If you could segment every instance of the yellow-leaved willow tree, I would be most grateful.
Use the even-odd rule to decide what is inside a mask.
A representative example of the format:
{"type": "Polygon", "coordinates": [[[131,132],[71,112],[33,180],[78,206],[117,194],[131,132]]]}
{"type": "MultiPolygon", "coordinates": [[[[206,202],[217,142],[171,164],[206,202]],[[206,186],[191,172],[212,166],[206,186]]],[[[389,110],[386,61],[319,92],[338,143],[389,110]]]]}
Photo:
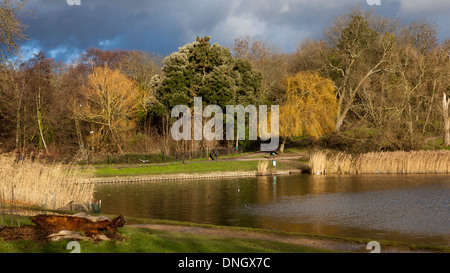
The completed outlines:
{"type": "Polygon", "coordinates": [[[337,116],[338,102],[335,93],[335,89],[331,80],[321,77],[316,73],[300,72],[293,76],[287,77],[286,81],[285,98],[283,105],[280,106],[280,137],[281,141],[280,152],[284,152],[284,145],[287,139],[291,139],[294,137],[305,136],[318,137],[326,133],[335,131],[335,124],[337,116]]]}
{"type": "Polygon", "coordinates": [[[123,147],[136,125],[134,121],[137,113],[138,100],[137,96],[138,92],[135,82],[127,77],[118,70],[105,67],[95,67],[92,73],[88,76],[87,83],[81,91],[82,98],[72,106],[75,119],[87,122],[90,126],[91,130],[87,139],[93,150],[97,150],[102,149],[107,152],[115,151],[123,153],[123,147]]]}

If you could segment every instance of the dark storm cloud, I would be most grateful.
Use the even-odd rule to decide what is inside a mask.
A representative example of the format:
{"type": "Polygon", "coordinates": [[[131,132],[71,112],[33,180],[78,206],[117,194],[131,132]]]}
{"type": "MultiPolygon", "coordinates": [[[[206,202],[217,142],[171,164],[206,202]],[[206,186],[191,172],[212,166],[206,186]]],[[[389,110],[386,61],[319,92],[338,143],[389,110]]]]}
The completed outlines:
{"type": "Polygon", "coordinates": [[[188,33],[209,32],[209,26],[213,26],[228,16],[227,1],[212,1],[204,3],[206,1],[121,1],[81,0],[81,6],[68,6],[65,0],[38,0],[29,2],[29,9],[33,11],[33,16],[25,18],[24,23],[29,26],[27,34],[31,41],[25,41],[24,45],[38,47],[42,49],[58,51],[58,48],[70,48],[74,50],[83,50],[90,47],[111,48],[125,48],[144,49],[166,54],[176,50],[184,43],[194,40],[197,37],[187,37],[188,33]]]}
{"type": "MultiPolygon", "coordinates": [[[[322,38],[323,30],[331,24],[336,16],[346,13],[357,4],[366,9],[372,8],[363,0],[318,0],[314,1],[296,0],[135,0],[128,1],[116,0],[81,0],[81,6],[69,6],[65,0],[29,0],[29,8],[34,12],[33,17],[26,18],[24,23],[29,26],[27,33],[30,40],[22,42],[23,53],[42,50],[52,57],[67,59],[74,57],[89,47],[98,47],[104,49],[112,49],[116,48],[149,50],[165,55],[177,50],[181,46],[195,40],[196,36],[211,36],[213,41],[225,46],[231,46],[236,37],[246,35],[259,39],[263,39],[277,46],[282,50],[288,52],[293,51],[298,43],[305,38],[322,38]]],[[[431,18],[444,29],[444,37],[448,37],[448,17],[449,5],[443,0],[428,1],[426,5],[417,0],[410,1],[402,0],[382,0],[382,6],[372,7],[375,13],[408,21],[420,17],[431,18]],[[433,8],[433,1],[437,7],[433,8]]]]}
{"type": "Polygon", "coordinates": [[[82,6],[68,6],[64,0],[58,1],[33,1],[29,8],[34,11],[34,18],[28,18],[25,22],[29,27],[27,34],[32,39],[36,39],[43,48],[53,48],[64,45],[83,49],[103,44],[105,48],[109,46],[113,47],[118,46],[122,43],[131,44],[136,40],[136,47],[144,47],[152,44],[152,40],[156,40],[164,33],[169,33],[166,37],[168,43],[176,41],[175,37],[171,38],[170,34],[179,33],[176,24],[169,24],[173,19],[170,14],[163,14],[158,7],[160,3],[151,1],[155,8],[149,8],[145,1],[130,1],[125,5],[125,1],[82,1],[82,6]]]}

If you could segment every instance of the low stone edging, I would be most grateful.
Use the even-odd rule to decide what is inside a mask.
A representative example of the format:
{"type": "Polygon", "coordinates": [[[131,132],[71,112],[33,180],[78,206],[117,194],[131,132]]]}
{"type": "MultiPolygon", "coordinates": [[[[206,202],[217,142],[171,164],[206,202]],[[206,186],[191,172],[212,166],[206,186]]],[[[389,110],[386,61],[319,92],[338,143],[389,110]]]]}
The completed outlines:
{"type": "MultiPolygon", "coordinates": [[[[251,177],[262,176],[256,171],[244,171],[240,172],[224,172],[202,173],[194,173],[170,174],[150,175],[119,177],[111,177],[91,178],[87,183],[123,183],[136,182],[159,181],[177,180],[200,179],[218,178],[235,177],[251,177]]],[[[286,170],[284,171],[277,171],[273,173],[265,174],[266,175],[284,175],[294,173],[301,173],[301,170],[286,170]]]]}

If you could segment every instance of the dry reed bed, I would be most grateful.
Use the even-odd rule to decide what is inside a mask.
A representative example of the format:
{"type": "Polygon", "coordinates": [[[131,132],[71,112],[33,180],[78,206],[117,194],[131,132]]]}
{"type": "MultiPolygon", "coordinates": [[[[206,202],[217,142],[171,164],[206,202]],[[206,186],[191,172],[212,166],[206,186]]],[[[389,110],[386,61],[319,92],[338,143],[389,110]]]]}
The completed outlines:
{"type": "Polygon", "coordinates": [[[439,150],[437,151],[415,151],[407,152],[403,151],[387,152],[372,152],[355,156],[340,152],[334,154],[321,151],[316,152],[311,155],[309,163],[313,173],[318,174],[323,174],[325,173],[334,174],[420,174],[430,173],[436,174],[441,173],[450,173],[450,151],[446,150],[439,150]]]}
{"type": "Polygon", "coordinates": [[[14,156],[0,155],[0,197],[4,203],[10,203],[13,199],[15,204],[32,205],[53,209],[57,209],[63,207],[71,202],[74,204],[90,204],[93,200],[94,188],[94,184],[90,183],[79,183],[86,181],[86,177],[81,176],[78,172],[71,168],[60,164],[45,165],[26,158],[23,162],[14,162],[14,156]]]}
{"type": "Polygon", "coordinates": [[[269,161],[258,161],[257,168],[257,174],[260,175],[266,175],[268,173],[268,169],[269,161]]]}

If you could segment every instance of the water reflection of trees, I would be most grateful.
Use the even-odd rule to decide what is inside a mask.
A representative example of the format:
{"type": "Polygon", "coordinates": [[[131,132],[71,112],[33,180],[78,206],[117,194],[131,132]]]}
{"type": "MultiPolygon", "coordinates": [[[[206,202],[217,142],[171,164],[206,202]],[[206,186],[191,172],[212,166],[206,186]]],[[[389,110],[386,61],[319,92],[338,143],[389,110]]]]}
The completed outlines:
{"type": "Polygon", "coordinates": [[[131,184],[121,184],[103,185],[97,189],[96,199],[102,199],[102,213],[122,214],[128,216],[185,221],[223,225],[232,225],[275,229],[287,231],[346,236],[367,235],[373,232],[365,228],[336,225],[339,221],[330,221],[330,214],[322,213],[329,211],[328,207],[342,212],[351,211],[356,206],[362,205],[357,200],[362,196],[374,196],[372,192],[378,193],[393,190],[404,187],[408,189],[420,188],[434,183],[438,186],[445,182],[447,177],[438,175],[433,176],[433,181],[429,180],[430,176],[386,176],[373,176],[369,175],[359,176],[331,176],[295,175],[274,177],[270,176],[208,180],[160,181],[131,184]],[[280,211],[272,210],[277,203],[280,211]],[[286,207],[292,211],[283,211],[286,207]],[[289,207],[291,200],[294,205],[289,207]],[[297,199],[300,203],[295,204],[297,199]]]}

